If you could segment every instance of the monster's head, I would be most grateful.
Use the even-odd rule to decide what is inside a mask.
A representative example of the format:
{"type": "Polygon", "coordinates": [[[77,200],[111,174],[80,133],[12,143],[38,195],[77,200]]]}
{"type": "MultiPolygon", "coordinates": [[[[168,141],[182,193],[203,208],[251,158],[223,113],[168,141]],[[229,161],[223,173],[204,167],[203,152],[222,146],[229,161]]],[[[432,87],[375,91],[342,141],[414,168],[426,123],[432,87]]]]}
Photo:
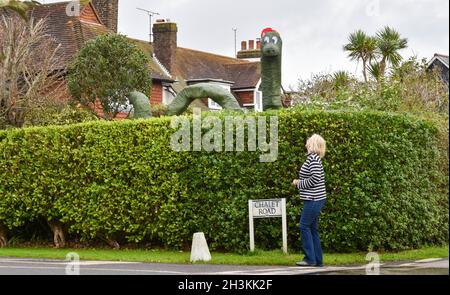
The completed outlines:
{"type": "Polygon", "coordinates": [[[282,52],[282,40],[280,34],[276,31],[271,28],[267,28],[262,31],[261,38],[261,52],[263,57],[273,57],[280,56],[282,52]]]}

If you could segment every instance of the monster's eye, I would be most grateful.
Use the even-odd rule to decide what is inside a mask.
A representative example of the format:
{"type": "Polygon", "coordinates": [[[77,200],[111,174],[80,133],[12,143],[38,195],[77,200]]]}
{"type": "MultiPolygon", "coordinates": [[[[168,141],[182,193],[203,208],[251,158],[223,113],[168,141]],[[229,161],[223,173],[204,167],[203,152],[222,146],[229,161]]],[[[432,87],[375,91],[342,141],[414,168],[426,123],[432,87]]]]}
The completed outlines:
{"type": "Polygon", "coordinates": [[[278,39],[275,35],[272,39],[274,44],[277,44],[278,43],[278,39]]]}
{"type": "Polygon", "coordinates": [[[264,38],[264,43],[267,44],[270,42],[270,38],[268,36],[264,38]]]}

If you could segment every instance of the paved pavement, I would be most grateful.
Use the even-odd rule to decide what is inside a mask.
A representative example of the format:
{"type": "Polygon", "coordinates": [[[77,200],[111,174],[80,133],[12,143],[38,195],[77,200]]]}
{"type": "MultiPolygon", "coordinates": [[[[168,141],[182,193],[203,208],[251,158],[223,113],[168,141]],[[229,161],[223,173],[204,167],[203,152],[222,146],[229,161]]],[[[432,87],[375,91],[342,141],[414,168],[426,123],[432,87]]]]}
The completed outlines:
{"type": "MultiPolygon", "coordinates": [[[[353,275],[366,274],[366,266],[335,267],[313,268],[303,268],[292,266],[232,266],[234,265],[181,264],[145,263],[123,262],[99,261],[80,261],[80,274],[83,275],[240,275],[301,275],[312,274],[353,275]]],[[[0,275],[66,275],[66,269],[73,272],[74,270],[73,265],[63,260],[27,259],[13,258],[0,258],[0,275]]],[[[411,262],[391,263],[381,264],[380,270],[380,274],[408,274],[421,275],[432,274],[449,275],[449,261],[447,257],[446,259],[430,259],[411,262]]]]}

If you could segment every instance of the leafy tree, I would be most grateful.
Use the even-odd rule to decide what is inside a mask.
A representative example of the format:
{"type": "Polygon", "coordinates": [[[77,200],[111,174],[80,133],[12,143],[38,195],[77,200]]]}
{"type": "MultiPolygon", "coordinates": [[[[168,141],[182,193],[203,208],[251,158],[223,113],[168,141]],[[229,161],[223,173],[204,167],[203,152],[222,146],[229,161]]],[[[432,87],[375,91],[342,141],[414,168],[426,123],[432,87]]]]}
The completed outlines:
{"type": "Polygon", "coordinates": [[[100,36],[93,40],[87,42],[77,55],[72,63],[69,67],[68,86],[72,96],[84,106],[89,106],[94,104],[98,98],[104,111],[104,118],[110,120],[116,117],[123,107],[128,104],[128,100],[126,96],[132,91],[136,90],[147,94],[151,89],[151,82],[150,73],[148,67],[149,58],[139,49],[123,35],[115,34],[109,34],[100,36]]]}
{"type": "Polygon", "coordinates": [[[363,67],[363,73],[364,79],[367,83],[367,65],[371,63],[372,59],[374,59],[376,52],[377,46],[377,42],[375,38],[368,36],[365,32],[361,30],[357,30],[355,33],[351,33],[348,39],[349,43],[343,46],[345,51],[349,52],[349,58],[352,60],[362,61],[363,67]]]}

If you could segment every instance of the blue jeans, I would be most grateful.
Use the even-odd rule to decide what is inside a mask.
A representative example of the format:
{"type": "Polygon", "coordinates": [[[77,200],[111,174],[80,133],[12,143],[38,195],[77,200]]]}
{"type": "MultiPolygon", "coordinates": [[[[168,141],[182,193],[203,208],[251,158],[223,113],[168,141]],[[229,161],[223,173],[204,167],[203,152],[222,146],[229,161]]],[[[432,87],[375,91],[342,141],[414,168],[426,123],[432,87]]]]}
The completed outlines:
{"type": "Polygon", "coordinates": [[[304,201],[304,208],[302,213],[301,213],[299,229],[300,229],[303,248],[305,255],[303,260],[309,264],[314,265],[323,266],[323,254],[318,229],[319,218],[321,210],[324,206],[327,200],[323,200],[321,201],[304,201]]]}

